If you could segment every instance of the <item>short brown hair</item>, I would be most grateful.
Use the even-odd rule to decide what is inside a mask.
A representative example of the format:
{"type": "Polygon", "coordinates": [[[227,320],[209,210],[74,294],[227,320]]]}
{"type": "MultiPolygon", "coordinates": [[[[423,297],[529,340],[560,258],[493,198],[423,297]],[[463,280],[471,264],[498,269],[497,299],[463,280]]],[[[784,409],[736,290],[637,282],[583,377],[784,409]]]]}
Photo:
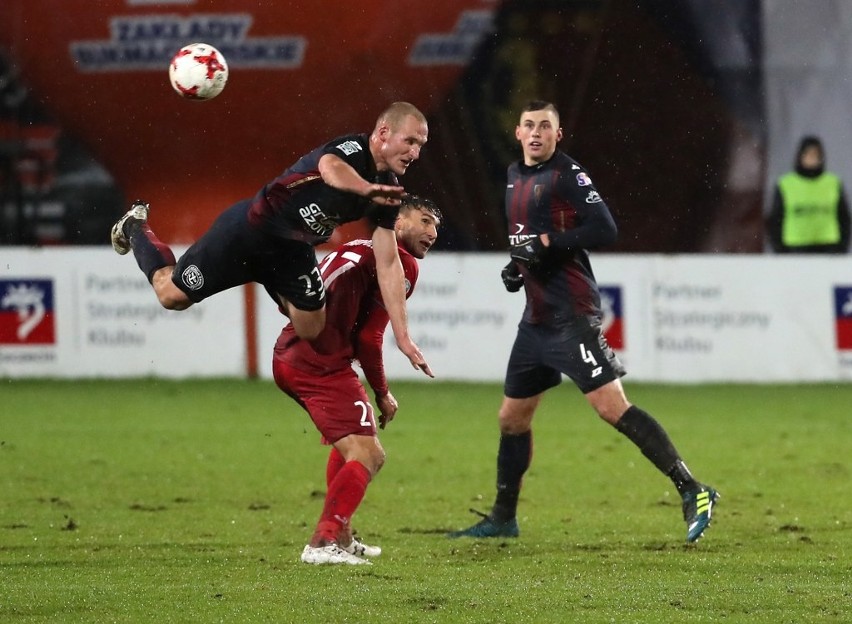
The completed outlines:
{"type": "Polygon", "coordinates": [[[542,100],[532,100],[522,109],[521,113],[543,110],[547,110],[552,112],[555,114],[558,124],[560,117],[559,112],[553,103],[542,100]]]}

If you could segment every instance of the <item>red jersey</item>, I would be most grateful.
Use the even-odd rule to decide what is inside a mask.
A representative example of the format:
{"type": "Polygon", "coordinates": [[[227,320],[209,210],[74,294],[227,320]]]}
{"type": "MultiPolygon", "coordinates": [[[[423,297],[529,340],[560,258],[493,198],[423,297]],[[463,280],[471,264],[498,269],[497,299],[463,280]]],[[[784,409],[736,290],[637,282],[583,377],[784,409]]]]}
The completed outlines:
{"type": "MultiPolygon", "coordinates": [[[[377,395],[387,394],[388,386],[384,371],[382,353],[383,337],[389,318],[382,301],[377,278],[376,262],[371,240],[356,240],[343,245],[323,259],[319,265],[326,291],[326,325],[316,340],[307,341],[297,337],[290,323],[283,329],[276,343],[273,359],[310,374],[321,376],[351,366],[353,361],[358,361],[370,386],[377,395]]],[[[416,259],[400,246],[399,253],[405,277],[406,299],[413,293],[419,271],[416,259]]]]}

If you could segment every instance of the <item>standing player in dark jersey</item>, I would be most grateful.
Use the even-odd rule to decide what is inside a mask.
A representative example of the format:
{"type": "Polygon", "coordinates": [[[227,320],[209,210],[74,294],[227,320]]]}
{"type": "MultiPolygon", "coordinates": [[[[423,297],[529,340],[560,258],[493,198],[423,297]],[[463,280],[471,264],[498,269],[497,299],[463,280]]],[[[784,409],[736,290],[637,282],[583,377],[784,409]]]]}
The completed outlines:
{"type": "Polygon", "coordinates": [[[523,160],[508,167],[506,205],[512,258],[501,274],[508,291],[526,290],[526,305],[508,364],[502,405],[499,412],[500,440],[497,462],[497,496],[491,512],[470,528],[448,534],[452,537],[514,537],[519,534],[516,512],[523,476],[532,461],[532,419],[545,391],[559,384],[563,373],[572,379],[601,418],[629,438],[654,465],[671,480],[681,496],[688,543],[699,539],[709,524],[718,491],[695,481],[662,427],[651,415],[628,402],[620,378],[626,371],[602,335],[600,294],[586,250],[614,243],[618,231],[609,210],[583,167],[556,147],[562,136],[558,113],[550,102],[531,102],[522,113],[515,133],[523,151],[523,160]]]}
{"type": "Polygon", "coordinates": [[[410,164],[417,160],[429,134],[426,119],[417,108],[406,102],[395,102],[379,116],[372,134],[356,134],[339,137],[309,152],[250,199],[239,202],[221,214],[206,233],[176,262],[173,252],[157,238],[147,223],[149,205],[138,200],[111,230],[113,248],[122,256],[132,250],[140,269],[145,273],[163,307],[180,311],[218,292],[253,281],[262,284],[291,320],[298,335],[309,339],[317,336],[325,325],[325,293],[316,262],[314,246],[328,240],[338,225],[368,217],[376,226],[373,237],[379,285],[386,303],[396,342],[413,366],[432,376],[431,370],[408,333],[403,274],[393,229],[396,215],[404,191],[395,177],[404,174],[410,164]]]}
{"type": "MultiPolygon", "coordinates": [[[[376,435],[376,420],[364,387],[352,367],[352,362],[357,359],[374,394],[381,429],[394,418],[398,405],[388,386],[384,371],[382,353],[383,334],[389,320],[377,282],[377,270],[374,246],[370,241],[360,240],[345,244],[324,258],[319,267],[327,292],[327,324],[317,338],[310,341],[299,338],[291,324],[287,325],[278,338],[273,357],[273,373],[277,385],[307,411],[326,443],[333,445],[327,463],[327,492],[323,510],[311,540],[301,555],[302,561],[313,564],[362,564],[381,553],[380,548],[363,544],[351,535],[350,521],[362,499],[369,483],[384,463],[385,453],[376,435]]],[[[412,295],[418,276],[417,259],[422,259],[436,240],[440,213],[432,201],[407,195],[401,205],[395,228],[408,296],[412,295]]]]}

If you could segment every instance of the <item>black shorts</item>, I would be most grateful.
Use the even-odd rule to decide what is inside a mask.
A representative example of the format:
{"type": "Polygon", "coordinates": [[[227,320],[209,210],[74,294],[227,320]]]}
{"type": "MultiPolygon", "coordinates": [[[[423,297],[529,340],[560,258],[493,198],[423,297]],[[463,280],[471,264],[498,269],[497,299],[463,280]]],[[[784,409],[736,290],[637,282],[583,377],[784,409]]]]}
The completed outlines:
{"type": "Polygon", "coordinates": [[[600,323],[583,318],[579,318],[556,326],[534,325],[523,321],[519,324],[516,338],[509,359],[504,387],[505,396],[512,398],[529,398],[559,384],[563,373],[570,378],[585,395],[626,374],[626,370],[603,336],[600,323]]]}
{"type": "Polygon", "coordinates": [[[212,295],[230,288],[251,282],[262,284],[270,294],[276,293],[287,299],[298,309],[308,311],[320,309],[325,303],[325,294],[313,246],[304,242],[274,237],[250,225],[247,217],[250,200],[238,203],[223,212],[206,232],[179,259],[172,276],[173,283],[194,302],[199,302],[212,295]]]}

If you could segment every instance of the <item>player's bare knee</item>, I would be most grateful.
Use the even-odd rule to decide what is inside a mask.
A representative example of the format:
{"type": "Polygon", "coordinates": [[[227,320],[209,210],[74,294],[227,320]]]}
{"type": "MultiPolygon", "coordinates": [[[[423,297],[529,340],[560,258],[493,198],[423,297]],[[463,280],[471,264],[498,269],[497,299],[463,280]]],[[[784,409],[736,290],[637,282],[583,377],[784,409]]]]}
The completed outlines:
{"type": "Polygon", "coordinates": [[[593,408],[602,420],[614,426],[617,424],[621,417],[627,410],[631,406],[628,402],[620,399],[620,397],[616,397],[617,400],[602,400],[590,401],[593,408]]]}
{"type": "Polygon", "coordinates": [[[606,422],[613,426],[615,426],[623,413],[623,411],[611,409],[602,409],[597,411],[599,417],[606,422]]]}
{"type": "Polygon", "coordinates": [[[371,458],[371,462],[372,466],[368,468],[370,471],[372,476],[374,476],[380,471],[384,464],[386,459],[386,455],[383,449],[379,449],[378,451],[373,454],[371,458]]]}
{"type": "Polygon", "coordinates": [[[184,292],[177,287],[172,280],[172,274],[174,267],[163,267],[154,273],[151,280],[151,284],[161,306],[168,310],[183,310],[191,306],[193,303],[184,292]]]}
{"type": "Polygon", "coordinates": [[[173,311],[180,311],[184,310],[188,308],[192,305],[191,302],[179,301],[172,299],[166,300],[160,300],[161,304],[165,309],[173,311]]]}
{"type": "Polygon", "coordinates": [[[529,430],[532,418],[516,412],[508,412],[501,410],[498,417],[498,423],[501,434],[512,435],[518,435],[529,430]]]}
{"type": "Polygon", "coordinates": [[[178,311],[186,309],[191,306],[193,302],[181,291],[175,288],[173,289],[155,289],[158,300],[162,307],[168,310],[178,311]]]}
{"type": "Polygon", "coordinates": [[[539,401],[539,397],[533,397],[526,399],[511,399],[507,397],[504,400],[498,412],[498,422],[501,434],[510,435],[517,435],[525,433],[530,430],[533,417],[539,401]]]}
{"type": "Polygon", "coordinates": [[[373,438],[373,442],[375,445],[370,451],[370,460],[372,461],[374,469],[372,471],[374,477],[385,464],[385,459],[387,455],[384,448],[378,438],[373,438]]]}
{"type": "Polygon", "coordinates": [[[366,470],[370,473],[370,479],[374,478],[381,469],[384,464],[385,457],[383,452],[379,454],[371,452],[355,460],[362,464],[366,470]]]}
{"type": "Polygon", "coordinates": [[[372,448],[370,448],[369,455],[369,460],[370,466],[367,467],[370,472],[373,477],[380,471],[384,464],[386,459],[386,452],[377,438],[373,438],[374,444],[372,448]]]}

